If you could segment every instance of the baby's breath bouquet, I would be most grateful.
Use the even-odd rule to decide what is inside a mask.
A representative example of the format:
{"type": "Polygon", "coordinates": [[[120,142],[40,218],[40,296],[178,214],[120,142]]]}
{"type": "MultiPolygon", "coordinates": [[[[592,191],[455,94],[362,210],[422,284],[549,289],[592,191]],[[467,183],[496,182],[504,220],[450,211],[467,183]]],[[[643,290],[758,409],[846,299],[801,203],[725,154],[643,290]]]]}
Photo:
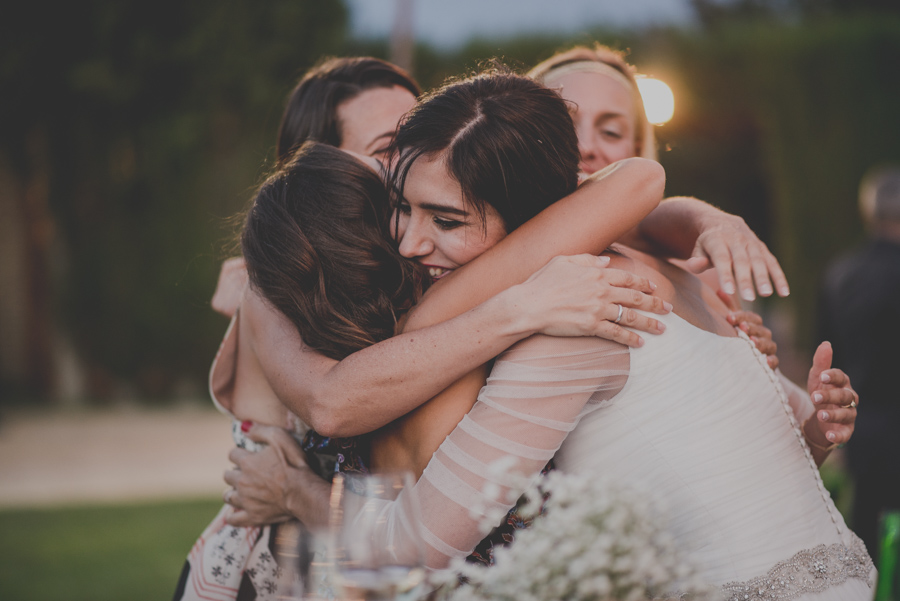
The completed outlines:
{"type": "Polygon", "coordinates": [[[659,511],[648,496],[596,478],[552,472],[526,491],[527,502],[520,512],[535,519],[531,527],[518,532],[511,546],[494,550],[495,566],[489,567],[461,562],[453,566],[463,578],[445,592],[448,601],[589,601],[624,601],[658,599],[712,600],[717,598],[713,589],[699,581],[692,566],[677,549],[671,536],[661,524],[659,511]]]}

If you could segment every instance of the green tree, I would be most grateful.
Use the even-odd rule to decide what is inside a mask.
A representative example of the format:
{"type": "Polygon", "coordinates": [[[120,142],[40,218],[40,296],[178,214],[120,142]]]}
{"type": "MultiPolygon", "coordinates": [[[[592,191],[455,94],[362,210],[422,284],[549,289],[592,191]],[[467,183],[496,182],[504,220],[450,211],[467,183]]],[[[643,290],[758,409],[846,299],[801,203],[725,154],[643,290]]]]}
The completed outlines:
{"type": "MultiPolygon", "coordinates": [[[[295,78],[322,54],[339,51],[346,27],[346,9],[339,0],[197,1],[90,0],[82,2],[16,3],[8,7],[0,24],[0,148],[19,182],[20,198],[30,223],[33,284],[34,329],[58,317],[88,363],[95,393],[102,394],[115,379],[135,379],[144,393],[161,394],[180,376],[202,377],[223,324],[208,311],[224,217],[243,204],[268,157],[284,98],[295,78]]],[[[36,351],[31,390],[47,388],[47,359],[50,343],[45,340],[36,351]]]]}

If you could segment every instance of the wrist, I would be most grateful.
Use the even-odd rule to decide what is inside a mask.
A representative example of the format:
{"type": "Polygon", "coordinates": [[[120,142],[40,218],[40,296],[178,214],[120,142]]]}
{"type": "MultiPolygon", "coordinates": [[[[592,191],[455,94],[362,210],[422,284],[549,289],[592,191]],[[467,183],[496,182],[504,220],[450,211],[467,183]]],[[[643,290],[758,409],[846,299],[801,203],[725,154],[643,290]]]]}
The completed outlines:
{"type": "Polygon", "coordinates": [[[825,453],[829,453],[837,447],[838,443],[833,443],[827,440],[819,428],[815,427],[816,414],[814,413],[804,421],[802,427],[802,431],[808,445],[812,449],[825,453]]]}
{"type": "Polygon", "coordinates": [[[541,312],[532,309],[533,303],[528,302],[529,293],[526,284],[518,284],[499,293],[484,303],[486,321],[499,337],[510,345],[541,330],[541,312]]]}
{"type": "Polygon", "coordinates": [[[288,472],[288,483],[284,491],[284,509],[308,527],[319,527],[327,526],[329,511],[330,484],[316,475],[309,469],[290,468],[288,472]]]}

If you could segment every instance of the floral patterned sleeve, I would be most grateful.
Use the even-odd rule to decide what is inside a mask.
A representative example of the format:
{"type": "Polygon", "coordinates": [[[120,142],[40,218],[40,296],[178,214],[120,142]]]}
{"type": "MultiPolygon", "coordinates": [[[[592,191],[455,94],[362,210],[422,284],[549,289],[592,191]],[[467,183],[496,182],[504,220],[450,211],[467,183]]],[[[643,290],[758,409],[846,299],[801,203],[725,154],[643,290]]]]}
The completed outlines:
{"type": "Polygon", "coordinates": [[[415,548],[408,542],[420,535],[425,543],[427,567],[438,570],[447,567],[451,559],[468,556],[485,533],[479,526],[486,521],[498,525],[522,493],[522,476],[531,481],[540,473],[582,416],[620,391],[628,377],[629,355],[626,347],[599,338],[556,338],[545,336],[533,336],[512,347],[499,357],[475,405],[439,447],[415,487],[400,493],[417,495],[423,514],[421,533],[400,518],[398,501],[370,500],[369,510],[382,512],[382,530],[379,534],[401,562],[413,559],[405,555],[415,548]],[[491,467],[498,462],[511,465],[512,478],[491,467]]]}

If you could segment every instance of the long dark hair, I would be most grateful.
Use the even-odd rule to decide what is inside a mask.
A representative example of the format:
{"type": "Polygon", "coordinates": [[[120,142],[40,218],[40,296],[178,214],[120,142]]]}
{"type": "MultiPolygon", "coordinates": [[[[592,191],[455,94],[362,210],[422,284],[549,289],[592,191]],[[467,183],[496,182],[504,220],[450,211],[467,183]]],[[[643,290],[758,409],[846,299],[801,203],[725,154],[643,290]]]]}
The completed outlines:
{"type": "Polygon", "coordinates": [[[409,170],[417,158],[444,155],[450,174],[461,186],[464,199],[484,218],[485,203],[495,207],[509,232],[576,188],[579,157],[576,133],[565,103],[556,93],[528,78],[514,74],[503,68],[496,67],[491,70],[469,78],[447,84],[424,98],[399,128],[392,153],[397,160],[392,189],[401,198],[409,170]]]}
{"type": "Polygon", "coordinates": [[[339,147],[342,143],[340,125],[337,116],[337,106],[372,88],[399,86],[411,92],[416,98],[422,93],[417,83],[406,71],[391,63],[373,57],[345,57],[326,59],[305,73],[289,96],[277,134],[277,161],[280,166],[289,158],[290,154],[309,139],[339,147]]]}
{"type": "Polygon", "coordinates": [[[261,185],[247,214],[241,240],[251,284],[266,299],[294,323],[306,345],[331,358],[338,359],[393,335],[396,323],[396,310],[406,310],[417,299],[421,280],[412,264],[399,256],[388,237],[389,209],[387,193],[381,180],[373,171],[346,153],[327,145],[308,142],[261,185]]]}

